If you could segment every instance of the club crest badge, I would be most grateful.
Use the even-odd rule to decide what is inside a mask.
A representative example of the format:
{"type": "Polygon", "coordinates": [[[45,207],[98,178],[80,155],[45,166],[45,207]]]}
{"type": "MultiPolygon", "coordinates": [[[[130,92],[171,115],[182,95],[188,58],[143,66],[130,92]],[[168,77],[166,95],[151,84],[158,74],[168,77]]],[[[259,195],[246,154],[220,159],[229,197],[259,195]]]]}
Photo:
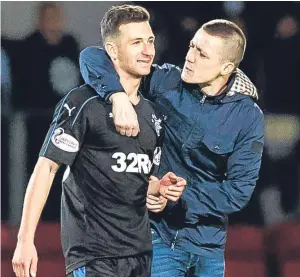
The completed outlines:
{"type": "Polygon", "coordinates": [[[156,132],[158,137],[160,136],[160,132],[162,128],[161,123],[162,125],[162,120],[157,118],[155,114],[152,114],[152,122],[154,123],[156,132]]]}

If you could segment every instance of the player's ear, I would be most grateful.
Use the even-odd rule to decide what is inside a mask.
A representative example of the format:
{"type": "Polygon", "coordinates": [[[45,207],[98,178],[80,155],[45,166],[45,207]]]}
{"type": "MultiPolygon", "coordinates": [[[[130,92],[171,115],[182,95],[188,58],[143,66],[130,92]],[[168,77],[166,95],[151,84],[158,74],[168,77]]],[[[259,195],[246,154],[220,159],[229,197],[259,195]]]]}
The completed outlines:
{"type": "Polygon", "coordinates": [[[112,60],[116,60],[117,58],[117,48],[116,44],[112,41],[106,41],[105,44],[105,49],[107,53],[110,57],[112,60]]]}

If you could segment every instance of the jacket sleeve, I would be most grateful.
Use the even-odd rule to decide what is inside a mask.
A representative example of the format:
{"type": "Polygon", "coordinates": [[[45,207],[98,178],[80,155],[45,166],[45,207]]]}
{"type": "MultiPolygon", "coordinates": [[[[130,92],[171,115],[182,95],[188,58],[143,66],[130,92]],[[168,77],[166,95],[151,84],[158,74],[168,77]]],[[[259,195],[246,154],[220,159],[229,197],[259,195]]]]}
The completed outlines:
{"type": "MultiPolygon", "coordinates": [[[[114,67],[112,62],[104,49],[94,46],[83,49],[80,54],[80,67],[81,73],[85,82],[95,89],[98,94],[107,102],[109,98],[113,93],[125,91],[120,82],[120,80],[114,67]]],[[[165,64],[161,66],[155,65],[152,66],[150,74],[142,79],[141,85],[141,89],[144,96],[151,100],[155,100],[158,94],[170,89],[179,84],[181,71],[178,67],[169,64],[165,64]]]]}
{"type": "Polygon", "coordinates": [[[238,138],[233,151],[228,160],[227,169],[227,179],[220,183],[206,183],[198,187],[198,193],[196,194],[189,195],[189,200],[193,201],[197,210],[196,213],[201,216],[224,216],[238,211],[245,207],[251,197],[258,179],[263,149],[264,139],[264,123],[263,114],[256,104],[254,104],[254,110],[246,115],[249,120],[245,119],[245,124],[238,138]]]}
{"type": "Polygon", "coordinates": [[[120,83],[119,77],[116,72],[110,59],[105,50],[95,46],[96,47],[88,47],[81,51],[79,59],[80,66],[80,70],[83,78],[85,82],[95,89],[102,99],[106,100],[115,92],[120,92],[125,91],[120,83]]]}

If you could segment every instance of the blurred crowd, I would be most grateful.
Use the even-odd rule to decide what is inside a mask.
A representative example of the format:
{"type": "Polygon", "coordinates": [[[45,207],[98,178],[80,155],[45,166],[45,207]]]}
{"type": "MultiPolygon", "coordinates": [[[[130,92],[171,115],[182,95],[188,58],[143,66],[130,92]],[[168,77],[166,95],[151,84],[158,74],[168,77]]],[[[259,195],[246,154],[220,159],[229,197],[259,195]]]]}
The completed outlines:
{"type": "MultiPolygon", "coordinates": [[[[250,78],[257,87],[260,93],[259,104],[265,113],[266,118],[265,131],[266,141],[260,179],[254,194],[249,204],[242,212],[232,215],[230,222],[262,225],[291,220],[300,220],[300,109],[299,105],[300,95],[298,80],[300,69],[300,4],[295,2],[161,2],[136,2],[148,9],[152,17],[151,22],[156,38],[157,53],[155,62],[160,64],[167,62],[182,66],[189,42],[197,29],[206,21],[216,18],[224,18],[234,21],[244,30],[248,40],[245,58],[240,67],[250,78]]],[[[10,161],[11,151],[7,135],[10,131],[11,121],[15,114],[22,112],[25,118],[27,136],[26,153],[26,172],[32,172],[40,148],[49,126],[56,103],[72,88],[82,84],[78,66],[79,52],[81,48],[74,37],[64,31],[65,21],[63,8],[58,4],[52,2],[39,5],[36,12],[37,20],[36,30],[24,40],[12,40],[1,36],[1,83],[2,161],[10,161]]],[[[58,174],[56,183],[53,187],[48,203],[43,214],[43,220],[59,220],[60,203],[60,182],[61,174],[58,174]]],[[[10,173],[9,162],[2,162],[2,220],[7,220],[9,216],[10,173]]],[[[101,17],[95,24],[98,28],[101,17]]],[[[25,188],[28,179],[23,184],[25,188]]]]}

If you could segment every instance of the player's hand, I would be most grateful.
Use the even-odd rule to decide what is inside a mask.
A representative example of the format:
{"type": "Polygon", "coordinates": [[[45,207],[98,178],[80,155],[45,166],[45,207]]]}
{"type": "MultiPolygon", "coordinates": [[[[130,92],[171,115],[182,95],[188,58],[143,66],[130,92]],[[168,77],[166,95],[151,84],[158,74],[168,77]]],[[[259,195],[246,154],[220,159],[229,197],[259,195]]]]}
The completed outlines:
{"type": "Polygon", "coordinates": [[[146,198],[147,206],[148,210],[154,213],[158,213],[162,211],[166,207],[167,203],[168,200],[165,197],[161,196],[158,197],[153,195],[147,195],[147,200],[146,198]]]}
{"type": "Polygon", "coordinates": [[[125,135],[129,137],[132,136],[136,136],[139,132],[139,125],[137,115],[129,99],[127,94],[123,92],[119,92],[121,93],[115,93],[109,98],[112,102],[113,108],[112,110],[114,122],[116,129],[121,135],[125,135]]]}
{"type": "Polygon", "coordinates": [[[29,241],[31,242],[18,242],[16,247],[12,261],[13,270],[17,277],[36,277],[38,259],[37,254],[37,252],[34,244],[33,241],[29,241]]]}
{"type": "Polygon", "coordinates": [[[165,197],[167,199],[173,201],[177,201],[181,196],[187,184],[186,180],[181,177],[177,177],[173,172],[168,172],[160,181],[159,193],[165,197]]]}

